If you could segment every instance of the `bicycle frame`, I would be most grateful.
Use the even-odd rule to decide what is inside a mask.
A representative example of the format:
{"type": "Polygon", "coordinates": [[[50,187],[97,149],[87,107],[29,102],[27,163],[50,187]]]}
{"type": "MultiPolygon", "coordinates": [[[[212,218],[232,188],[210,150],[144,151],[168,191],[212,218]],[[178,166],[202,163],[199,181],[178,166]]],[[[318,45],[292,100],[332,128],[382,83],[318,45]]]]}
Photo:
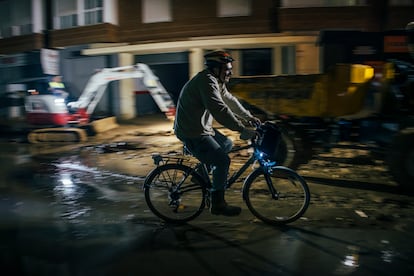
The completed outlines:
{"type": "MultiPolygon", "coordinates": [[[[233,173],[228,179],[226,186],[226,188],[230,188],[237,180],[247,169],[250,166],[256,161],[256,158],[254,154],[252,154],[249,159],[245,162],[243,166],[233,173]]],[[[244,149],[248,149],[252,147],[252,145],[249,145],[245,146],[232,149],[230,152],[231,153],[237,152],[244,149]]]]}
{"type": "MultiPolygon", "coordinates": [[[[244,146],[236,147],[231,149],[229,153],[234,153],[243,150],[253,148],[254,150],[253,154],[249,158],[243,165],[243,166],[234,172],[228,179],[225,187],[226,189],[231,187],[247,169],[251,165],[258,161],[261,169],[265,172],[266,182],[267,182],[273,198],[277,200],[277,192],[274,187],[270,185],[271,181],[268,177],[272,170],[272,167],[276,166],[276,161],[269,161],[265,159],[265,154],[256,148],[253,140],[252,143],[244,146]]],[[[206,187],[211,187],[212,185],[208,170],[206,164],[198,161],[196,165],[190,166],[192,169],[192,171],[188,173],[187,177],[193,173],[194,171],[201,176],[201,178],[205,181],[206,187]]],[[[155,165],[159,166],[160,163],[169,163],[167,162],[171,159],[178,163],[182,164],[186,161],[193,163],[184,157],[168,156],[166,162],[161,155],[154,155],[153,158],[155,165]]],[[[183,151],[184,155],[191,155],[190,151],[184,146],[183,151]]]]}
{"type": "MultiPolygon", "coordinates": [[[[260,166],[266,173],[266,179],[267,183],[271,183],[267,176],[271,172],[271,168],[275,166],[277,162],[271,161],[266,161],[263,154],[252,145],[240,146],[242,147],[233,148],[229,153],[237,152],[245,149],[254,148],[254,153],[250,157],[243,165],[242,167],[237,170],[228,178],[227,183],[225,189],[230,188],[248,168],[257,161],[259,162],[260,166]]],[[[204,163],[200,163],[193,169],[201,168],[201,172],[200,176],[205,180],[211,188],[211,181],[206,167],[204,163]]],[[[272,191],[273,198],[277,198],[277,193],[272,185],[269,185],[269,189],[272,191]]]]}

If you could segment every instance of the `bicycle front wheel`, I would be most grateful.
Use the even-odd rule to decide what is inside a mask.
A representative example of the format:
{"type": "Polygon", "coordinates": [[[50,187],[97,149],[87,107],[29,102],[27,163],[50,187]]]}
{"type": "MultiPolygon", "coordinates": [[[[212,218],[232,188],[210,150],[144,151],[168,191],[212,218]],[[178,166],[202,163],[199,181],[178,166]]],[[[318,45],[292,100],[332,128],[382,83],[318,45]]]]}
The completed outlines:
{"type": "Polygon", "coordinates": [[[197,174],[193,172],[193,169],[185,165],[172,163],[159,166],[152,171],[146,178],[144,185],[145,200],[150,210],[157,216],[167,222],[176,223],[184,223],[193,219],[200,215],[205,206],[206,189],[202,178],[197,174]]]}
{"type": "Polygon", "coordinates": [[[303,178],[294,171],[288,168],[279,166],[272,169],[272,173],[267,173],[260,169],[258,169],[248,176],[243,188],[243,195],[247,206],[251,213],[264,222],[273,225],[280,225],[289,223],[295,221],[303,215],[309,206],[310,198],[310,192],[307,184],[303,178]]]}

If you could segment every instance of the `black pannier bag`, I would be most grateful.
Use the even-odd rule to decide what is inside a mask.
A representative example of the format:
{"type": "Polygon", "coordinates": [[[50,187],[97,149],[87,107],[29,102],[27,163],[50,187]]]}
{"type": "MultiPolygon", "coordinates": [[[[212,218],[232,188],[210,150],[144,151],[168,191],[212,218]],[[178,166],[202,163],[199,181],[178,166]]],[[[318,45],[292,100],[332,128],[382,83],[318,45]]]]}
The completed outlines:
{"type": "Polygon", "coordinates": [[[260,137],[257,144],[257,149],[265,153],[267,158],[271,160],[276,160],[278,146],[279,146],[281,139],[281,131],[280,129],[275,123],[271,122],[266,122],[260,126],[257,130],[257,131],[260,135],[260,137]]]}

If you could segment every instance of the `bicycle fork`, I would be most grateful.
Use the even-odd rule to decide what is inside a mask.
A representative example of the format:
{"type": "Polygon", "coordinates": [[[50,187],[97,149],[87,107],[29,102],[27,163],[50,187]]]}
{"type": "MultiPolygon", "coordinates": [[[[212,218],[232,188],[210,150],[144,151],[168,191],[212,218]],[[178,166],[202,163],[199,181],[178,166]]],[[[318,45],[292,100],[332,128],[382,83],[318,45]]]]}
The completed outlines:
{"type": "Polygon", "coordinates": [[[264,176],[265,176],[266,183],[272,195],[272,199],[278,200],[279,198],[279,194],[273,185],[270,175],[270,173],[265,172],[264,176]]]}

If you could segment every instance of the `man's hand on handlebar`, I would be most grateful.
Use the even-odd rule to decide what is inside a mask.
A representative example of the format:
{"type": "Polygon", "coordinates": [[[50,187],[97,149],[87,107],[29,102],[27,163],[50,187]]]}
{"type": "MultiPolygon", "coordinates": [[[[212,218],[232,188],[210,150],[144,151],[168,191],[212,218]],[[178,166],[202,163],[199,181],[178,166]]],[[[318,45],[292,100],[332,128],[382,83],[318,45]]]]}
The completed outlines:
{"type": "Polygon", "coordinates": [[[250,140],[257,136],[257,131],[256,133],[255,129],[249,128],[247,127],[242,130],[244,131],[241,131],[240,135],[240,139],[245,140],[250,140]]]}
{"type": "Polygon", "coordinates": [[[261,123],[260,119],[259,119],[255,117],[252,117],[248,119],[248,122],[250,126],[256,128],[261,125],[261,123]]]}

